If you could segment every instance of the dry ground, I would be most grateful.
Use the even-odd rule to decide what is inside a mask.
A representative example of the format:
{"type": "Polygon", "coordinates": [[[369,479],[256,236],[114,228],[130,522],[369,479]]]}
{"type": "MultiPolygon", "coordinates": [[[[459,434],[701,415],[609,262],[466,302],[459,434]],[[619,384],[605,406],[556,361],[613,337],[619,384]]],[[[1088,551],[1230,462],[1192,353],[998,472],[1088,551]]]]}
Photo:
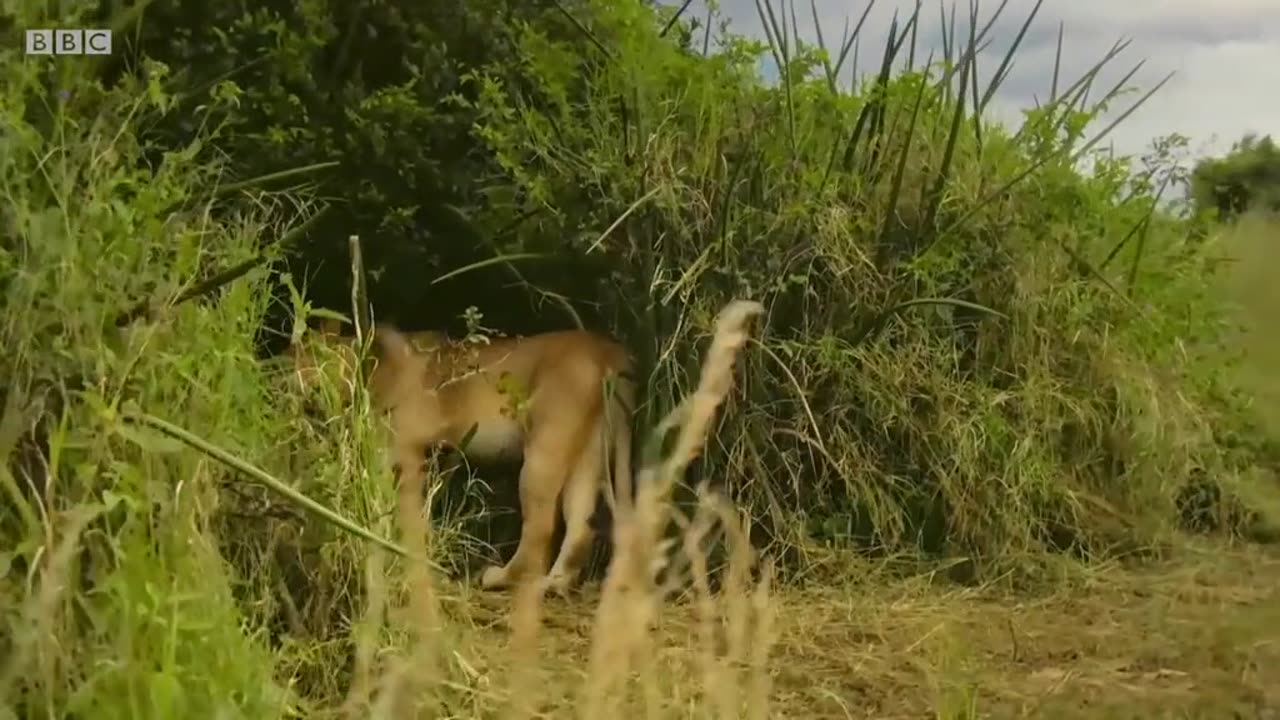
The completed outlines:
{"type": "MultiPolygon", "coordinates": [[[[769,659],[772,705],[769,718],[831,718],[1280,718],[1280,553],[1201,548],[1157,569],[1110,568],[1076,576],[1066,589],[1036,596],[989,589],[960,590],[927,580],[861,583],[842,589],[787,590],[775,596],[774,644],[769,659]]],[[[543,707],[548,717],[574,717],[569,710],[586,670],[594,598],[589,590],[579,601],[548,600],[541,644],[543,707]]],[[[448,613],[469,621],[453,657],[474,681],[466,691],[479,714],[486,714],[505,669],[499,667],[508,636],[506,596],[467,592],[448,613]]],[[[692,716],[703,681],[697,663],[697,630],[690,604],[669,605],[663,616],[657,655],[666,717],[692,716]]]]}

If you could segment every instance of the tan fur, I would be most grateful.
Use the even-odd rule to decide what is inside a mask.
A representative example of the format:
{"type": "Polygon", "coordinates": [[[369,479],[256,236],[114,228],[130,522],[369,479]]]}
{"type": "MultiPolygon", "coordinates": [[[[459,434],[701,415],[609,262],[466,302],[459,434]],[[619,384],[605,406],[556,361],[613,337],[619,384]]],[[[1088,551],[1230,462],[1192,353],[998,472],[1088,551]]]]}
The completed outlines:
{"type": "MultiPolygon", "coordinates": [[[[506,566],[486,568],[481,580],[485,588],[505,587],[531,572],[547,573],[558,502],[567,528],[561,550],[545,579],[547,586],[563,594],[577,576],[594,540],[589,521],[600,492],[614,505],[606,455],[613,458],[614,481],[619,493],[629,498],[631,482],[631,412],[635,391],[628,377],[633,365],[625,348],[610,339],[585,331],[560,331],[520,338],[492,340],[485,344],[454,342],[435,332],[403,333],[385,324],[374,329],[376,362],[368,378],[371,398],[377,408],[390,414],[401,487],[421,487],[422,460],[427,450],[444,445],[456,447],[476,427],[464,453],[476,461],[523,457],[519,481],[522,527],[518,548],[506,566]],[[608,417],[606,413],[606,378],[612,379],[608,417]]],[[[319,370],[313,353],[304,348],[291,348],[302,383],[309,384],[319,370]]],[[[349,341],[339,370],[348,378],[355,361],[349,341]]],[[[321,332],[327,340],[335,339],[332,324],[321,332]]]]}

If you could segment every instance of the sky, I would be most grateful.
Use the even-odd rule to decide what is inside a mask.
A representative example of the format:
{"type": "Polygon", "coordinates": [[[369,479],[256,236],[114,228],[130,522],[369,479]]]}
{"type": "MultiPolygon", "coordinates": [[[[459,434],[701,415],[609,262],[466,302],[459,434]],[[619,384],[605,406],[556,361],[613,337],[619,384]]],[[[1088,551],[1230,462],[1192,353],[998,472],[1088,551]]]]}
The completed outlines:
{"type": "MultiPolygon", "coordinates": [[[[1017,124],[1022,110],[1049,96],[1060,22],[1064,28],[1060,87],[1069,84],[1098,62],[1118,40],[1131,39],[1129,46],[1105,68],[1095,86],[1102,93],[1140,61],[1146,62],[1129,83],[1140,91],[1126,97],[1092,128],[1096,131],[1171,72],[1170,81],[1107,136],[1119,154],[1142,154],[1153,138],[1178,133],[1189,137],[1191,157],[1223,153],[1247,131],[1280,138],[1280,0],[1044,0],[1016,55],[1013,68],[990,105],[989,113],[1008,124],[1017,124]]],[[[815,11],[828,49],[838,43],[847,19],[851,28],[867,7],[867,0],[799,0],[793,8],[801,39],[816,43],[815,11]]],[[[877,67],[895,9],[904,19],[914,10],[916,0],[876,0],[861,32],[859,73],[877,67]]],[[[1035,4],[1035,0],[1009,0],[990,34],[991,44],[979,57],[979,78],[985,85],[1035,4]]],[[[720,0],[720,8],[734,33],[764,38],[756,0],[720,0]]],[[[941,55],[940,0],[925,0],[917,46],[921,60],[933,49],[941,55]]],[[[979,27],[984,25],[998,6],[999,0],[980,0],[979,27]]],[[[706,0],[693,0],[686,13],[706,16],[706,0]]],[[[958,22],[968,16],[969,2],[964,0],[954,10],[958,22]]],[[[777,14],[783,0],[771,0],[777,14]]],[[[949,14],[953,0],[942,0],[949,14]]],[[[764,72],[777,75],[771,62],[764,72]]],[[[662,0],[664,5],[681,4],[676,0],[662,0]]],[[[967,23],[959,33],[967,39],[967,23]]]]}

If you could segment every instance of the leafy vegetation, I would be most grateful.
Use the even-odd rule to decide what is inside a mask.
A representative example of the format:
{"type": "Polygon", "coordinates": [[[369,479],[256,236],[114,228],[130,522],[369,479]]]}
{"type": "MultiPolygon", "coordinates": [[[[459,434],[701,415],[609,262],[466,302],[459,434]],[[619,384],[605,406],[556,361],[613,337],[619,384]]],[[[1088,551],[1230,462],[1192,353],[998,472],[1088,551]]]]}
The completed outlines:
{"type": "MultiPolygon", "coordinates": [[[[1057,77],[1017,130],[987,122],[984,110],[999,86],[979,87],[974,57],[1007,67],[1013,57],[978,55],[992,20],[947,25],[942,52],[922,57],[915,14],[887,28],[882,65],[851,88],[840,87],[855,37],[804,43],[776,4],[761,3],[769,42],[753,41],[639,0],[435,2],[428,6],[355,0],[342,3],[155,3],[108,20],[121,29],[115,58],[27,57],[2,49],[0,180],[7,203],[0,254],[4,391],[0,430],[2,617],[0,705],[10,717],[377,716],[489,717],[526,690],[582,685],[584,696],[545,704],[599,711],[627,680],[613,657],[647,657],[638,698],[665,714],[767,712],[792,702],[834,713],[827,690],[790,687],[767,649],[832,663],[835,652],[803,653],[796,595],[885,598],[857,576],[910,585],[921,610],[992,625],[901,576],[923,568],[976,588],[955,603],[1002,602],[1001,592],[1095,587],[1114,562],[1208,549],[1249,580],[1276,569],[1253,550],[1225,553],[1228,543],[1277,537],[1280,441],[1260,319],[1277,307],[1267,282],[1222,261],[1230,254],[1272,258],[1274,225],[1255,215],[1231,231],[1161,209],[1165,189],[1182,181],[1177,138],[1157,140],[1141,159],[1095,152],[1107,129],[1094,121],[1125,94],[1095,81],[1121,47],[1080,78],[1057,77]],[[541,605],[518,593],[512,614],[513,658],[497,650],[481,595],[436,573],[414,579],[404,555],[462,573],[511,533],[510,472],[455,473],[431,494],[431,534],[394,544],[396,492],[367,403],[342,408],[337,390],[301,398],[271,356],[317,312],[351,312],[352,248],[361,249],[373,311],[407,328],[531,332],[576,324],[617,333],[637,354],[646,391],[637,431],[655,427],[710,374],[726,373],[740,344],[738,382],[699,457],[677,441],[654,477],[686,481],[676,497],[696,604],[671,611],[678,657],[621,630],[645,627],[650,605],[603,592],[587,671],[543,657],[544,683],[516,672],[536,656],[541,605]],[[350,533],[227,465],[213,445],[334,512],[367,536],[350,533]],[[722,308],[743,297],[763,305],[756,341],[719,327],[719,345],[704,349],[722,308]],[[763,561],[753,578],[739,512],[763,561]],[[701,482],[733,502],[732,512],[690,489],[701,482]],[[725,588],[713,598],[703,580],[718,563],[725,588]],[[757,71],[765,57],[781,68],[775,84],[757,71]],[[196,436],[181,443],[160,419],[196,436]]],[[[1231,210],[1268,208],[1267,139],[1195,168],[1192,201],[1217,208],[1216,188],[1237,182],[1249,199],[1231,210]]],[[[910,681],[928,683],[939,716],[972,717],[984,700],[945,644],[932,643],[910,681]]],[[[1218,689],[1263,707],[1269,675],[1223,672],[1218,689]]],[[[1169,611],[1212,635],[1220,608],[1200,601],[1169,611]]],[[[1261,667],[1262,645],[1215,655],[1231,668],[1261,667]]],[[[1222,631],[1234,639],[1275,620],[1251,609],[1222,631]]],[[[1150,646],[1144,655],[1195,669],[1205,658],[1150,646]]],[[[646,567],[656,536],[614,555],[646,567]]],[[[1250,609],[1274,598],[1237,578],[1250,609]]],[[[38,27],[45,20],[28,7],[8,27],[38,27]]],[[[1028,707],[1012,700],[1024,687],[991,704],[1003,712],[1028,707]]],[[[863,698],[874,716],[894,715],[878,698],[863,698]]],[[[1058,605],[1045,604],[1045,626],[1060,624],[1058,605]]]]}
{"type": "Polygon", "coordinates": [[[1270,213],[1280,212],[1280,151],[1270,136],[1247,135],[1234,144],[1230,152],[1219,158],[1206,158],[1197,163],[1192,176],[1191,195],[1197,207],[1204,210],[1213,210],[1220,221],[1231,221],[1251,211],[1270,213]]]}

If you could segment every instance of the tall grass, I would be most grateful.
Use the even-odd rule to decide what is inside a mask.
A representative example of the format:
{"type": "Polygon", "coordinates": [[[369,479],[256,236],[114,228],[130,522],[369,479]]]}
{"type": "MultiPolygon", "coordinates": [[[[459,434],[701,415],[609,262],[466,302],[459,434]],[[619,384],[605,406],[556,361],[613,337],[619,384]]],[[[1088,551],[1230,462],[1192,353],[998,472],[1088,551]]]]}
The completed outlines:
{"type": "MultiPolygon", "coordinates": [[[[797,36],[789,5],[763,0],[756,6],[769,33],[767,44],[716,32],[718,53],[674,45],[658,28],[690,28],[639,3],[587,3],[576,19],[605,50],[578,58],[533,29],[518,37],[528,66],[521,85],[508,84],[500,67],[475,79],[478,134],[503,165],[485,185],[495,188],[486,226],[525,216],[524,236],[613,264],[618,283],[599,292],[649,369],[650,418],[660,417],[692,384],[691,352],[715,307],[746,291],[768,308],[762,351],[749,357],[745,402],[731,407],[705,458],[692,469],[715,478],[758,519],[760,537],[787,554],[787,570],[812,571],[849,549],[959,557],[979,577],[1024,575],[1047,550],[1101,559],[1158,548],[1180,532],[1179,496],[1206,473],[1215,487],[1231,485],[1241,470],[1214,439],[1216,360],[1187,364],[1174,350],[1182,343],[1213,342],[1221,307],[1185,299],[1204,296],[1204,257],[1178,221],[1163,217],[1156,202],[1180,169],[1164,144],[1145,157],[1146,173],[1129,172],[1137,158],[1117,158],[1098,150],[1114,123],[1097,128],[1095,118],[1121,101],[1123,118],[1159,86],[1127,100],[1127,83],[1103,84],[1100,73],[1122,61],[1123,41],[1079,77],[1046,77],[1046,103],[1029,111],[1017,132],[989,122],[983,111],[1004,76],[980,85],[977,60],[1006,68],[1018,50],[1018,36],[1005,55],[987,59],[981,51],[1004,4],[959,24],[946,18],[944,52],[926,57],[914,42],[922,11],[899,17],[880,43],[884,60],[849,92],[840,89],[849,49],[869,31],[815,44],[797,36]],[[781,68],[777,86],[766,86],[750,69],[764,55],[781,68]],[[583,224],[612,229],[601,236],[575,233],[583,224]]],[[[1019,26],[1036,22],[1037,4],[1019,26]]]]}
{"type": "MultiPolygon", "coordinates": [[[[1237,446],[1260,437],[1221,395],[1220,307],[1201,272],[1214,260],[1173,221],[1152,212],[1160,178],[1132,178],[1121,161],[1098,160],[1092,177],[1076,171],[1099,137],[1084,134],[1099,110],[1096,70],[1059,86],[1016,134],[985,123],[979,110],[996,88],[977,88],[972,63],[984,33],[950,30],[946,58],[895,72],[918,18],[892,28],[878,77],[852,94],[834,91],[842,55],[799,43],[775,17],[769,47],[723,37],[724,52],[704,60],[666,41],[648,5],[594,2],[585,23],[610,58],[567,58],[532,30],[517,38],[534,90],[514,93],[477,71],[478,137],[503,165],[496,177],[467,179],[493,191],[493,224],[536,208],[552,210],[525,229],[621,267],[611,300],[651,372],[642,428],[655,428],[634,509],[615,519],[612,560],[581,666],[581,715],[768,717],[774,565],[757,561],[750,539],[799,568],[837,570],[854,544],[886,553],[920,549],[974,559],[973,570],[1037,572],[1049,549],[1107,558],[1175,538],[1183,489],[1200,482],[1218,490],[1215,507],[1266,509],[1265,448],[1237,446]],[[656,577],[678,555],[674,584],[689,584],[696,617],[697,697],[680,696],[651,634],[667,593],[656,577]],[[746,69],[766,50],[779,56],[784,82],[771,89],[746,69]],[[680,494],[686,471],[708,481],[700,494],[680,494]],[[743,389],[728,393],[738,353],[743,352],[743,389]],[[588,86],[585,105],[562,91],[570,82],[588,86]],[[749,340],[744,323],[759,314],[764,332],[749,340]]],[[[0,184],[7,208],[0,218],[1,355],[0,511],[0,709],[10,717],[482,717],[545,710],[543,599],[529,586],[515,593],[508,654],[481,654],[472,610],[486,601],[428,566],[459,567],[468,547],[462,518],[440,509],[441,483],[428,487],[428,524],[416,506],[398,503],[382,429],[358,386],[323,383],[309,396],[291,391],[289,372],[254,356],[272,263],[298,199],[224,181],[216,126],[189,147],[147,145],[148,124],[174,110],[163,65],[150,64],[115,88],[96,85],[81,58],[24,58],[0,49],[0,184]],[[130,418],[159,416],[266,473],[345,519],[327,523],[214,458],[130,418]],[[206,294],[190,290],[235,275],[206,294]]],[[[1246,263],[1231,286],[1245,309],[1268,307],[1246,263]]],[[[1266,226],[1243,225],[1235,238],[1264,258],[1266,226]]],[[[293,295],[296,334],[314,311],[302,290],[293,295]]],[[[231,85],[206,90],[208,106],[238,101],[231,85]]],[[[1236,342],[1265,354],[1267,336],[1254,331],[1236,342]]],[[[1217,512],[1233,531],[1249,513],[1217,512]]]]}
{"type": "Polygon", "coordinates": [[[124,422],[124,411],[136,407],[159,412],[252,459],[277,459],[287,437],[287,421],[269,413],[268,389],[251,342],[263,311],[262,271],[222,290],[214,300],[174,306],[169,301],[206,274],[258,253],[258,238],[281,232],[271,224],[270,198],[262,198],[262,209],[215,221],[204,189],[218,184],[218,167],[195,162],[198,148],[184,148],[149,166],[139,162],[147,150],[137,139],[138,122],[166,108],[161,67],[148,68],[152,80],[111,90],[80,81],[65,101],[46,91],[45,73],[60,74],[51,62],[20,59],[15,49],[5,49],[0,115],[6,140],[0,154],[0,193],[5,199],[2,280],[5,310],[1,324],[4,428],[0,467],[5,511],[0,516],[4,565],[4,659],[0,677],[0,705],[15,717],[174,717],[219,708],[255,717],[280,715],[293,701],[287,688],[273,681],[277,661],[264,642],[264,627],[245,625],[236,591],[242,584],[226,561],[224,538],[216,524],[227,473],[162,436],[124,422]],[[139,321],[119,325],[116,318],[140,302],[147,311],[139,321]]]}

